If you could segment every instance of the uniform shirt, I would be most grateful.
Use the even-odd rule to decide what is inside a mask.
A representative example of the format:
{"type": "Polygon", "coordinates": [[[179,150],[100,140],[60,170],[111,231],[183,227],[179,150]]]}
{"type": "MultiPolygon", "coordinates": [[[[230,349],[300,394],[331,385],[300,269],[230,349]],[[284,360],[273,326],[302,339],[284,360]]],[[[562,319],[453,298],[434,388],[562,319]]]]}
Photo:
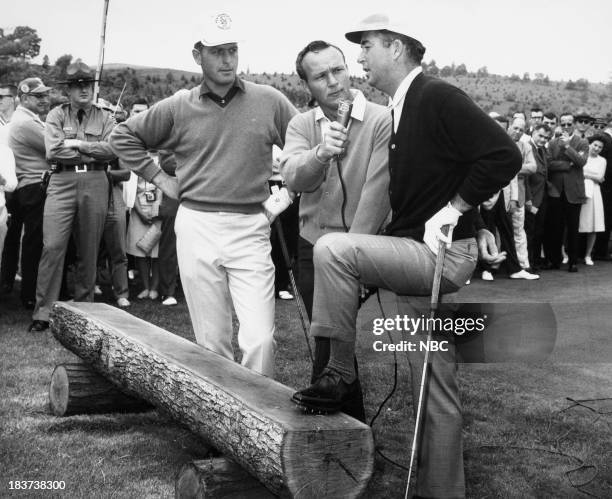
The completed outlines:
{"type": "Polygon", "coordinates": [[[45,141],[47,160],[72,165],[87,163],[111,161],[115,156],[108,142],[108,138],[115,125],[111,113],[95,105],[91,105],[86,111],[81,124],[77,117],[78,109],[69,103],[56,107],[49,112],[46,121],[45,141]],[[78,139],[82,141],[82,152],[76,149],[64,147],[64,139],[78,139]]]}
{"type": "Polygon", "coordinates": [[[8,143],[13,152],[15,157],[16,173],[18,181],[18,189],[28,185],[41,182],[41,174],[49,168],[46,159],[46,152],[44,138],[45,125],[37,114],[22,106],[18,106],[13,116],[9,126],[8,143]]]}

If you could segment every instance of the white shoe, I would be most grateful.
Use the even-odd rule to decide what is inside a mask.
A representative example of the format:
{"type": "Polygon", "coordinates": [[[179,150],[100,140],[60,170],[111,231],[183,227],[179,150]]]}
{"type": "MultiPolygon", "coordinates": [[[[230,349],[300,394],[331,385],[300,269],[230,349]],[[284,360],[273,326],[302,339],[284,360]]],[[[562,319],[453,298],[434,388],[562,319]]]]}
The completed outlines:
{"type": "Polygon", "coordinates": [[[162,301],[162,305],[167,306],[174,306],[178,304],[177,300],[172,296],[168,296],[162,301]]]}
{"type": "Polygon", "coordinates": [[[124,297],[121,297],[117,299],[117,306],[121,308],[126,308],[130,306],[131,304],[128,299],[124,297]]]}
{"type": "Polygon", "coordinates": [[[530,273],[523,269],[524,270],[514,273],[509,276],[512,280],[513,279],[537,280],[541,277],[539,275],[530,273]]]}
{"type": "Polygon", "coordinates": [[[128,278],[129,280],[133,280],[135,279],[135,275],[134,271],[130,269],[129,271],[128,269],[128,278]]]}
{"type": "Polygon", "coordinates": [[[494,277],[492,273],[489,271],[485,271],[487,270],[483,271],[481,276],[482,280],[489,281],[494,281],[494,277]]]}
{"type": "Polygon", "coordinates": [[[470,285],[471,281],[472,280],[468,279],[465,284],[466,285],[470,285]]]}
{"type": "Polygon", "coordinates": [[[103,293],[99,285],[95,285],[94,290],[94,295],[99,296],[103,294],[103,293]]]}
{"type": "Polygon", "coordinates": [[[593,266],[595,264],[590,256],[586,256],[585,259],[585,264],[589,266],[593,266]]]}
{"type": "Polygon", "coordinates": [[[156,300],[159,296],[158,291],[154,290],[151,290],[148,295],[148,297],[152,300],[156,300]]]}
{"type": "Polygon", "coordinates": [[[285,290],[281,290],[283,291],[279,291],[278,294],[279,299],[284,300],[293,300],[294,298],[294,296],[289,292],[285,290]]]}
{"type": "Polygon", "coordinates": [[[562,264],[567,264],[569,260],[568,257],[569,256],[564,256],[562,260],[562,264]]]}
{"type": "Polygon", "coordinates": [[[144,289],[144,290],[140,292],[137,296],[138,299],[144,299],[149,297],[149,291],[148,289],[144,289]]]}

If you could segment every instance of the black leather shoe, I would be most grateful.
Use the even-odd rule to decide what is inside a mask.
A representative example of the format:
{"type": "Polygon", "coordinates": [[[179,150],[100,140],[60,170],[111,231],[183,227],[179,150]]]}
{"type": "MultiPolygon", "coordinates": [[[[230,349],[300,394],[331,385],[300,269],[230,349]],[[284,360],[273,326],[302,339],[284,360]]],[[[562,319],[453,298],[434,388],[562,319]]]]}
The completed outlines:
{"type": "Polygon", "coordinates": [[[22,302],[23,305],[26,310],[34,310],[36,302],[32,300],[27,300],[22,302]]]}
{"type": "Polygon", "coordinates": [[[568,268],[568,272],[573,273],[579,272],[576,264],[570,264],[568,268]]]}
{"type": "Polygon", "coordinates": [[[560,264],[556,264],[551,262],[546,262],[541,266],[541,270],[559,270],[560,268],[560,264]]]}
{"type": "Polygon", "coordinates": [[[292,401],[303,408],[314,412],[318,412],[326,414],[340,411],[347,401],[355,397],[359,384],[357,379],[352,383],[348,384],[343,380],[341,375],[336,370],[329,368],[325,368],[320,377],[309,387],[293,394],[292,401]]]}
{"type": "Polygon", "coordinates": [[[28,329],[28,332],[41,332],[47,330],[49,327],[49,323],[48,321],[38,320],[34,320],[28,329]]]}

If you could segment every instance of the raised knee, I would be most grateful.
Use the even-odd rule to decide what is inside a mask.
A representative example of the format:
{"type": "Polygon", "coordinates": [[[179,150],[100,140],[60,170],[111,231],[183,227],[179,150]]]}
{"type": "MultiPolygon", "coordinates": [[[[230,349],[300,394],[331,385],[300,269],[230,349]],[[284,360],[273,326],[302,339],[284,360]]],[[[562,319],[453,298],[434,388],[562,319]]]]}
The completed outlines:
{"type": "Polygon", "coordinates": [[[345,233],[329,233],[318,239],[313,249],[313,262],[317,265],[323,265],[335,260],[343,255],[351,247],[345,233]]]}

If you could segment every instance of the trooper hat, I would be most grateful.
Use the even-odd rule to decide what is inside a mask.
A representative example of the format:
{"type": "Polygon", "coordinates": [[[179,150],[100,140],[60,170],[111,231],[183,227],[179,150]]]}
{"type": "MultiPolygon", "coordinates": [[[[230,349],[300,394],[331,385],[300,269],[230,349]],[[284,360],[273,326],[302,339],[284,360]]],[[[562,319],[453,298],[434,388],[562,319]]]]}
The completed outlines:
{"type": "Polygon", "coordinates": [[[48,92],[53,88],[45,86],[43,82],[40,78],[36,77],[30,77],[32,78],[27,78],[20,82],[18,86],[19,96],[26,95],[38,94],[48,92]]]}
{"type": "Polygon", "coordinates": [[[360,44],[363,32],[386,30],[401,34],[419,41],[421,41],[420,34],[412,27],[409,28],[404,24],[384,13],[376,13],[371,15],[370,15],[361,21],[345,34],[346,39],[353,43],[360,44]]]}
{"type": "Polygon", "coordinates": [[[68,66],[66,70],[66,80],[58,83],[66,84],[77,83],[92,83],[96,81],[95,76],[95,72],[87,65],[83,63],[81,59],[77,59],[76,61],[68,66]]]}
{"type": "Polygon", "coordinates": [[[203,46],[215,46],[232,43],[238,43],[243,41],[242,32],[239,26],[232,15],[225,11],[217,11],[219,12],[210,13],[205,16],[203,22],[198,27],[196,38],[203,46]]]}

